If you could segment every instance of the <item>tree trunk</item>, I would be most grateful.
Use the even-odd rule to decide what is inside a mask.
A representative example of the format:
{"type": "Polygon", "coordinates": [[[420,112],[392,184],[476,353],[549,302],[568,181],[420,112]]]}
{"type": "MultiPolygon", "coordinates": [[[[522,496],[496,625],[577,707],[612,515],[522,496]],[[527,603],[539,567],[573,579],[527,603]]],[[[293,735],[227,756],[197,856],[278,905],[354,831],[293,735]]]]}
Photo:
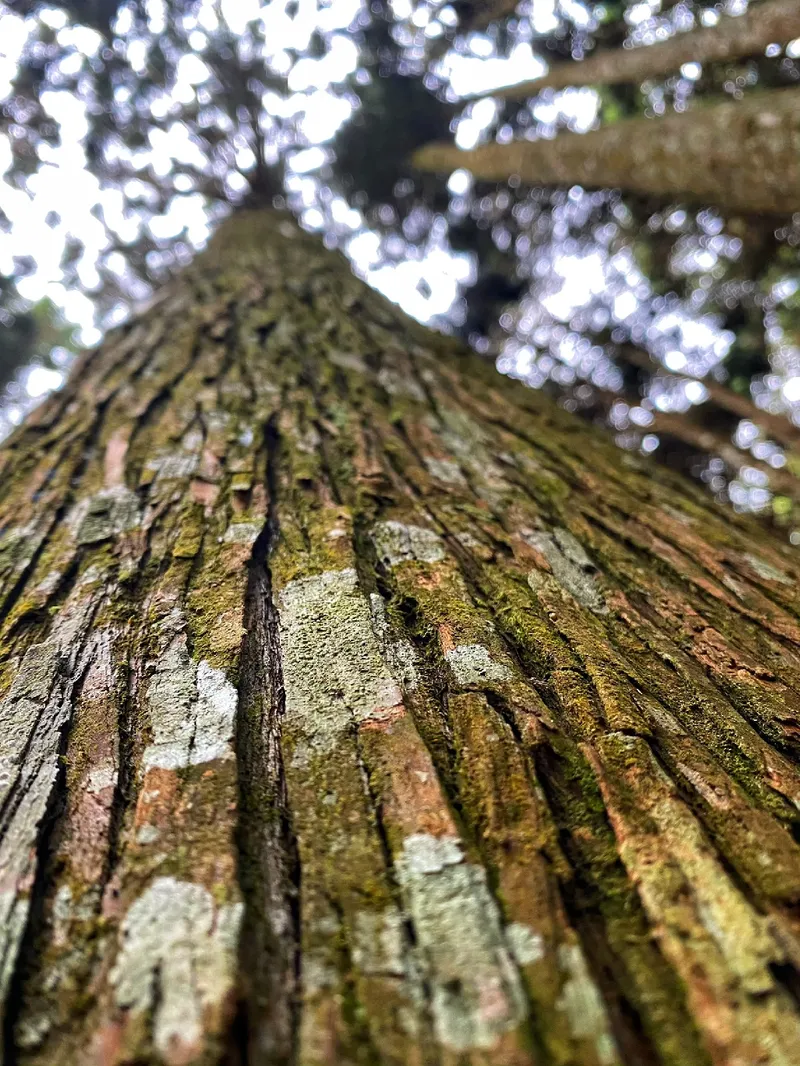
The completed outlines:
{"type": "Polygon", "coordinates": [[[108,338],[0,452],[2,643],[2,977],[5,1062],[66,1066],[161,1063],[437,1066],[789,1065],[800,1061],[800,848],[800,635],[796,553],[761,525],[718,508],[699,487],[614,448],[606,436],[409,319],[350,274],[347,264],[282,216],[244,212],[225,223],[209,248],[149,311],[108,338]]]}
{"type": "Polygon", "coordinates": [[[533,185],[580,185],[590,188],[616,187],[640,193],[716,205],[731,211],[790,214],[800,208],[800,92],[795,88],[760,92],[745,101],[698,106],[689,112],[656,119],[629,118],[584,134],[564,133],[552,140],[520,141],[507,144],[489,143],[465,152],[449,142],[429,144],[416,152],[413,161],[421,170],[445,173],[464,167],[481,180],[506,181],[512,174],[533,185]]]}
{"type": "Polygon", "coordinates": [[[741,15],[722,17],[717,25],[678,34],[660,43],[642,47],[602,50],[580,62],[557,63],[548,73],[537,79],[480,94],[513,99],[525,99],[547,88],[562,89],[572,86],[613,85],[629,82],[636,83],[678,71],[683,65],[692,62],[703,64],[729,61],[764,53],[769,44],[786,44],[800,35],[800,7],[796,0],[764,0],[741,15]]]}

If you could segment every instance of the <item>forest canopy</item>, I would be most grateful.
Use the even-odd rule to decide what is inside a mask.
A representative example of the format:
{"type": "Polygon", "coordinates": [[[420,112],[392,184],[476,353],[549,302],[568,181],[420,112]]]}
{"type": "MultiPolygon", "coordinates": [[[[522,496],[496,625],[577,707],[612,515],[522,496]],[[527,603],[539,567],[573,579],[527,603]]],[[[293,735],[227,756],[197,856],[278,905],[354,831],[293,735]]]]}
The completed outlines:
{"type": "Polygon", "coordinates": [[[218,220],[240,204],[277,203],[349,256],[357,272],[419,319],[464,337],[505,372],[557,393],[568,408],[610,425],[620,444],[688,470],[739,508],[766,511],[793,530],[800,491],[796,425],[800,424],[800,214],[796,123],[800,114],[800,34],[796,4],[782,0],[586,2],[362,3],[358,0],[125,0],[16,0],[0,5],[0,375],[5,433],[35,397],[60,382],[78,346],[92,343],[145,301],[204,244],[218,220]]]}

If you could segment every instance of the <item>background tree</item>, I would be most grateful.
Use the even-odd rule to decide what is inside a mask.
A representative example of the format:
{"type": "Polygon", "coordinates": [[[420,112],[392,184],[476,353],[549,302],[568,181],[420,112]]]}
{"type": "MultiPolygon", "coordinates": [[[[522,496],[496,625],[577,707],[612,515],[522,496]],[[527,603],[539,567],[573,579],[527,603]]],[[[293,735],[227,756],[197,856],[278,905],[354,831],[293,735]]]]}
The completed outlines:
{"type": "MultiPolygon", "coordinates": [[[[74,125],[52,114],[53,90],[87,103],[84,152],[99,183],[94,208],[104,220],[68,231],[55,220],[52,243],[64,242],[64,275],[49,295],[71,306],[88,287],[105,328],[186,260],[228,204],[283,195],[308,224],[325,230],[329,242],[350,248],[360,269],[382,280],[398,268],[417,279],[405,286],[408,306],[463,335],[534,384],[546,382],[572,406],[593,410],[586,388],[625,389],[614,409],[631,411],[639,421],[616,422],[621,443],[675,460],[643,422],[664,406],[678,415],[707,394],[689,378],[630,376],[617,362],[616,345],[630,341],[645,347],[658,365],[680,351],[686,372],[728,379],[775,413],[794,410],[796,351],[790,306],[798,240],[793,222],[733,215],[731,204],[706,207],[601,192],[471,183],[458,173],[452,186],[412,172],[408,157],[422,143],[445,138],[452,124],[462,145],[477,139],[542,138],[564,127],[587,128],[597,115],[608,128],[623,116],[683,109],[696,98],[737,98],[755,88],[790,86],[798,76],[786,20],[766,54],[701,65],[706,37],[742,40],[772,17],[774,4],[757,4],[742,18],[740,5],[716,27],[717,10],[704,4],[652,5],[647,18],[641,5],[541,5],[528,17],[490,6],[474,9],[431,6],[355,9],[343,4],[315,13],[273,3],[265,20],[243,6],[193,3],[58,6],[29,2],[11,5],[26,15],[24,44],[5,111],[14,161],[8,178],[30,194],[43,183],[57,140],[75,140],[74,125]],[[592,52],[599,62],[625,44],[625,56],[651,54],[651,79],[593,92],[541,95],[528,105],[460,104],[457,96],[479,88],[481,60],[529,71],[537,53],[570,68],[592,52]],[[662,81],[651,43],[678,35],[683,48],[696,39],[698,61],[662,81]],[[433,267],[452,247],[464,257],[455,270],[463,295],[450,305],[433,267]],[[564,263],[601,263],[606,282],[559,287],[564,263]]],[[[681,460],[741,506],[773,506],[757,468],[711,473],[712,457],[692,452],[681,460]]],[[[749,439],[743,454],[775,466],[789,462],[777,441],[732,425],[734,448],[749,439]]],[[[495,83],[510,79],[498,66],[495,83]]]]}
{"type": "Polygon", "coordinates": [[[596,56],[582,62],[578,68],[569,62],[558,65],[536,80],[499,89],[492,94],[518,100],[535,95],[545,89],[560,89],[581,85],[615,85],[640,82],[677,71],[687,63],[708,64],[761,56],[771,46],[788,44],[800,35],[800,14],[793,0],[764,0],[738,16],[723,16],[719,21],[707,27],[677,34],[659,44],[652,44],[645,48],[602,49],[596,56]]]}

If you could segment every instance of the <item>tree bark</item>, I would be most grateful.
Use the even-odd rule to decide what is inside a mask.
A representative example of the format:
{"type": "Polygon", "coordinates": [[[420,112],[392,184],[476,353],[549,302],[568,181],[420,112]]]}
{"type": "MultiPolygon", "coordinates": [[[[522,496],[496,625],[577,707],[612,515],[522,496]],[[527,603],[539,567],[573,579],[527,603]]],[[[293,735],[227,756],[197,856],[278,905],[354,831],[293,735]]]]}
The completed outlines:
{"type": "Polygon", "coordinates": [[[615,449],[609,439],[448,340],[421,328],[351,275],[346,263],[279,214],[240,213],[224,224],[207,250],[146,313],[108,338],[0,451],[2,780],[2,982],[5,1062],[31,1064],[364,1064],[462,1066],[788,1065],[800,1061],[798,909],[800,894],[800,633],[797,553],[761,525],[724,511],[692,483],[615,449]]]}
{"type": "Polygon", "coordinates": [[[765,0],[739,16],[723,16],[715,26],[678,34],[658,44],[641,47],[603,50],[580,62],[566,62],[557,64],[542,77],[482,94],[515,100],[527,98],[547,89],[640,82],[678,71],[684,64],[692,62],[703,64],[728,61],[761,54],[771,44],[786,44],[800,35],[800,7],[795,0],[765,0]]]}
{"type": "Polygon", "coordinates": [[[800,93],[795,88],[757,93],[745,101],[701,106],[689,112],[656,119],[644,118],[626,119],[584,134],[564,133],[552,140],[520,141],[507,144],[490,143],[465,152],[450,143],[433,143],[420,149],[412,160],[421,170],[448,173],[463,166],[481,180],[506,181],[512,174],[533,185],[581,185],[588,188],[615,187],[644,194],[716,204],[726,210],[784,215],[800,209],[800,93]]]}

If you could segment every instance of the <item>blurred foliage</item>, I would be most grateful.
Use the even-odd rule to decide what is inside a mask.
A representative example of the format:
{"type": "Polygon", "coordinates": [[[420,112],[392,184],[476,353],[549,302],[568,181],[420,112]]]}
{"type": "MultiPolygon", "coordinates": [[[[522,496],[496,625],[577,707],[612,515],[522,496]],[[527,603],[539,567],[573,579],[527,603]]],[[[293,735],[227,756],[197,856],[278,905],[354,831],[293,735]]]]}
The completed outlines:
{"type": "Polygon", "coordinates": [[[61,313],[50,300],[45,298],[29,306],[16,295],[9,280],[0,275],[0,292],[3,298],[0,304],[0,389],[6,389],[21,369],[36,365],[55,370],[64,365],[75,352],[74,326],[65,322],[61,313]]]}
{"type": "Polygon", "coordinates": [[[432,323],[460,333],[506,371],[555,394],[586,417],[609,420],[622,446],[645,449],[689,470],[739,506],[771,509],[781,521],[794,522],[794,504],[768,490],[766,469],[790,469],[790,455],[757,421],[760,410],[800,421],[799,219],[753,217],[616,191],[522,186],[521,182],[477,183],[464,173],[441,178],[414,172],[409,157],[423,144],[455,138],[459,146],[547,137],[643,115],[652,119],[708,101],[739,100],[763,89],[800,85],[799,46],[600,89],[537,92],[525,101],[467,99],[488,86],[485,71],[496,65],[495,82],[530,79],[536,61],[578,63],[605,50],[648,45],[745,9],[744,0],[524,0],[515,6],[503,0],[373,0],[251,0],[0,0],[0,149],[10,157],[0,187],[0,315],[0,384],[51,346],[68,347],[41,326],[75,293],[89,295],[101,330],[112,325],[189,259],[219,217],[244,202],[286,204],[373,279],[391,268],[416,263],[418,307],[437,286],[433,252],[460,256],[460,286],[448,311],[430,298],[432,323]],[[32,261],[3,261],[4,231],[25,232],[19,197],[38,201],[46,176],[75,145],[95,203],[89,225],[70,225],[55,203],[49,227],[64,249],[48,308],[29,298],[39,250],[22,248],[32,261]],[[744,473],[717,455],[699,451],[692,431],[683,441],[653,428],[661,415],[704,420],[741,453],[744,473]],[[752,418],[722,416],[698,380],[707,376],[752,404],[752,418]],[[619,354],[631,345],[644,357],[635,373],[619,354]],[[2,85],[3,50],[14,60],[8,87],[2,85]],[[2,217],[6,200],[19,208],[17,220],[2,217]]]}

